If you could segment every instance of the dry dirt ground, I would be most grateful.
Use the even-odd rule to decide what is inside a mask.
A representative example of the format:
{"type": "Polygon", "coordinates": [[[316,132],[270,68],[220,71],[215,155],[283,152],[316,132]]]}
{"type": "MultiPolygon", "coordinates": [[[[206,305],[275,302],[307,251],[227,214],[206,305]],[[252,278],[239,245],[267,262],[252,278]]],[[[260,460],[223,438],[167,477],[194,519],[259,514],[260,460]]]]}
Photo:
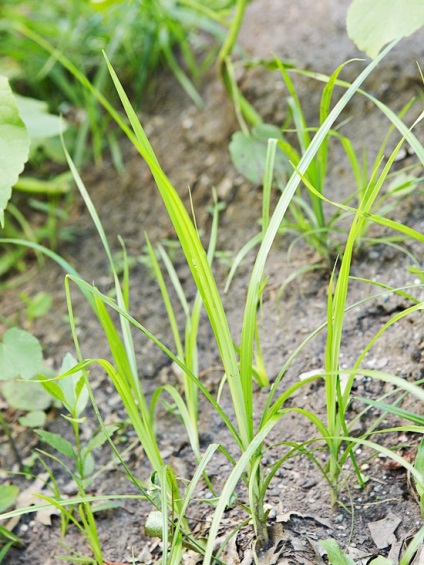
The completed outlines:
{"type": "MultiPolygon", "coordinates": [[[[359,563],[368,563],[372,557],[390,555],[396,564],[401,544],[423,525],[413,488],[406,473],[364,449],[357,454],[368,481],[364,490],[359,490],[348,466],[343,474],[340,506],[331,509],[329,487],[309,458],[297,456],[284,464],[271,484],[267,498],[274,545],[260,560],[264,563],[324,563],[316,542],[333,537],[359,563]]],[[[259,228],[261,189],[246,182],[231,164],[227,146],[237,126],[232,107],[212,71],[199,87],[207,109],[198,110],[169,75],[158,77],[154,99],[145,104],[142,120],[160,162],[188,206],[191,189],[198,226],[208,235],[213,186],[226,207],[221,215],[218,243],[220,258],[214,266],[222,291],[228,271],[228,261],[259,228]]],[[[255,0],[249,7],[239,42],[249,56],[269,59],[273,55],[294,60],[299,68],[329,73],[346,60],[360,56],[342,27],[348,2],[299,0],[295,4],[278,0],[255,0]]],[[[288,286],[278,307],[276,293],[292,272],[316,261],[315,254],[300,241],[290,258],[286,252],[293,238],[279,237],[266,268],[269,279],[263,306],[263,352],[271,382],[306,335],[325,321],[328,271],[314,270],[288,286]]],[[[144,255],[144,231],[154,243],[175,237],[151,176],[134,149],[126,142],[122,143],[126,172],[119,176],[109,162],[82,175],[98,210],[113,250],[119,251],[118,234],[124,239],[131,257],[144,255]]],[[[121,507],[99,514],[97,524],[106,563],[130,563],[132,552],[136,563],[153,563],[160,553],[159,543],[146,537],[142,528],[149,507],[141,502],[125,501],[121,507]]],[[[406,317],[385,333],[361,364],[364,369],[382,369],[413,381],[422,378],[423,323],[421,314],[406,317]]],[[[423,33],[405,41],[390,54],[366,83],[366,89],[397,111],[422,88],[415,61],[423,62],[423,33]]],[[[30,327],[42,343],[46,361],[57,369],[65,353],[73,350],[64,297],[63,272],[53,262],[48,262],[22,289],[31,296],[44,289],[54,296],[54,307],[49,314],[30,327]]],[[[342,367],[350,367],[371,338],[395,314],[410,304],[388,293],[353,309],[347,317],[342,350],[342,367]]],[[[106,290],[111,283],[106,257],[86,211],[77,196],[72,219],[78,235],[74,243],[61,245],[59,252],[89,281],[106,290]]],[[[6,564],[53,565],[68,550],[62,548],[58,517],[53,516],[51,526],[42,525],[33,515],[24,516],[15,529],[24,544],[8,553],[6,564]]],[[[241,67],[236,70],[241,89],[266,121],[281,126],[287,111],[287,92],[279,73],[241,67]]],[[[416,276],[409,273],[410,257],[396,248],[379,245],[364,249],[354,261],[351,274],[397,287],[415,283],[416,276]]],[[[146,266],[138,261],[132,269],[131,313],[167,344],[172,341],[159,291],[146,266]]],[[[343,114],[344,130],[358,149],[365,147],[371,163],[388,129],[387,120],[365,99],[357,95],[343,114]]],[[[165,457],[181,477],[190,478],[196,466],[183,429],[165,409],[158,413],[158,433],[165,457]]],[[[166,357],[142,336],[137,337],[139,366],[148,398],[159,384],[178,380],[166,357]]],[[[108,345],[85,299],[75,291],[74,305],[84,357],[109,358],[108,345]]],[[[266,464],[281,456],[281,448],[270,447],[284,441],[305,441],[317,436],[308,420],[291,412],[280,423],[267,440],[266,464]]],[[[209,390],[216,395],[223,374],[209,325],[203,315],[199,335],[200,371],[209,390]]],[[[279,386],[282,391],[306,372],[323,369],[326,335],[322,331],[294,361],[279,386]]],[[[327,191],[329,197],[340,201],[354,191],[354,181],[342,151],[334,143],[331,150],[327,191]]],[[[240,336],[244,300],[252,262],[251,256],[242,265],[224,301],[234,336],[240,336]]],[[[121,404],[106,376],[93,370],[93,386],[99,408],[108,422],[126,420],[121,404]]],[[[233,454],[237,452],[220,420],[207,403],[202,401],[199,422],[204,449],[210,442],[222,442],[233,454]]],[[[113,467],[91,486],[93,495],[135,493],[120,467],[113,467]]],[[[424,196],[418,192],[395,208],[394,217],[419,231],[424,229],[424,196]]],[[[321,84],[309,79],[295,79],[308,122],[317,125],[321,84]]],[[[246,526],[236,535],[227,555],[228,564],[251,563],[252,531],[246,526]]],[[[290,405],[310,409],[325,418],[325,393],[322,385],[314,384],[293,398],[290,405]]],[[[24,458],[38,445],[34,436],[16,424],[16,414],[9,414],[14,437],[24,458]]],[[[384,383],[362,377],[355,385],[354,395],[377,398],[390,390],[384,383]]],[[[381,443],[396,447],[402,455],[416,447],[419,438],[412,433],[380,438],[381,443]]],[[[151,470],[141,450],[135,447],[128,457],[128,464],[137,477],[147,481],[151,470]]],[[[218,492],[231,467],[222,457],[215,457],[209,472],[218,492]]],[[[358,281],[351,284],[348,303],[352,304],[376,293],[375,287],[358,281]]],[[[224,537],[246,517],[236,504],[225,516],[221,532],[224,537]]],[[[1,298],[2,316],[13,317],[19,309],[14,291],[4,291],[1,298]]],[[[200,530],[210,517],[210,507],[197,505],[187,513],[200,530]]],[[[189,272],[178,252],[175,264],[190,299],[194,294],[189,272]]],[[[84,554],[88,552],[79,534],[71,526],[64,543],[84,554]]],[[[14,465],[5,437],[1,437],[0,467],[8,470],[14,465]]],[[[48,430],[69,434],[57,413],[49,414],[48,430]]],[[[349,64],[341,76],[351,81],[365,63],[356,61],[349,64]]],[[[63,493],[73,495],[72,482],[58,470],[57,479],[63,493]]],[[[90,410],[83,432],[89,438],[97,424],[90,410]]],[[[368,429],[377,412],[359,419],[358,431],[368,429]]],[[[112,459],[106,447],[95,456],[99,467],[112,459]]],[[[268,392],[256,389],[258,415],[268,392]]],[[[424,251],[414,244],[405,245],[420,261],[424,251]]],[[[353,400],[351,416],[359,414],[364,405],[353,400]]],[[[411,399],[406,405],[421,414],[422,407],[411,399]]],[[[22,489],[30,487],[33,481],[16,478],[22,489]]],[[[237,501],[246,503],[246,493],[240,488],[237,501]]],[[[228,406],[228,391],[224,390],[223,406],[228,406]]],[[[325,461],[325,452],[317,452],[318,460],[325,461]]],[[[122,435],[133,440],[131,428],[122,435]]],[[[414,294],[422,300],[423,294],[419,288],[414,294]]],[[[421,125],[416,135],[424,140],[421,125]]],[[[411,124],[413,112],[404,119],[411,124]]],[[[373,236],[384,232],[373,228],[373,236]]]]}

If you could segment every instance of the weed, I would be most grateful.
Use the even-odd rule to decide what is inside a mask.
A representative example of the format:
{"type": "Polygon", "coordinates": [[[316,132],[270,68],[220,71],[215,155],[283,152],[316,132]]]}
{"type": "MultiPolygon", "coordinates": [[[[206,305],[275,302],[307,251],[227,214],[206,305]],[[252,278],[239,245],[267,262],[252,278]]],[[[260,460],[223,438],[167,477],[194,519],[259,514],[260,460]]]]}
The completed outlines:
{"type": "MultiPolygon", "coordinates": [[[[56,381],[39,375],[42,384],[51,397],[62,404],[67,413],[61,415],[71,426],[74,437],[74,445],[60,434],[53,433],[40,429],[36,430],[42,441],[67,459],[71,460],[73,467],[67,464],[64,460],[43,451],[44,457],[58,464],[71,476],[77,487],[79,497],[85,498],[87,489],[97,474],[94,474],[95,465],[92,452],[103,445],[116,430],[116,426],[110,426],[104,430],[102,429],[96,434],[84,445],[81,440],[80,426],[84,424],[85,418],[81,416],[89,399],[89,395],[84,376],[82,372],[74,372],[70,376],[56,381]]],[[[55,497],[42,496],[42,498],[58,508],[62,514],[62,533],[65,534],[68,524],[73,523],[83,534],[89,544],[97,563],[102,563],[102,555],[96,528],[96,524],[91,504],[83,503],[78,506],[78,518],[74,517],[72,513],[63,506],[58,505],[56,499],[60,493],[56,484],[56,492],[55,497]]],[[[77,363],[69,353],[64,359],[59,373],[64,374],[77,363]]],[[[53,473],[48,465],[45,464],[51,478],[53,473]]]]}

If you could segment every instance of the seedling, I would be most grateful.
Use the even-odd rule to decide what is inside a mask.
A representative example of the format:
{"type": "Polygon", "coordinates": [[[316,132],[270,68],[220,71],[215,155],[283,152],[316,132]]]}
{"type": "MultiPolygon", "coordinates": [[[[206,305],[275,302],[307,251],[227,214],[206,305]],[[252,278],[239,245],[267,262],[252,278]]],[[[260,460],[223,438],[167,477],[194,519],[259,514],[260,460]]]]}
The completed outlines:
{"type": "Polygon", "coordinates": [[[39,292],[32,298],[24,292],[19,292],[19,298],[23,301],[26,306],[26,316],[29,322],[32,322],[34,319],[45,316],[51,308],[52,304],[52,298],[51,294],[44,292],[39,292]]]}
{"type": "MultiPolygon", "coordinates": [[[[21,542],[20,538],[14,534],[8,529],[6,527],[0,526],[0,563],[2,563],[12,545],[19,545],[21,542]]],[[[15,501],[19,493],[18,487],[11,485],[0,485],[0,513],[5,512],[15,501]]]]}
{"type": "MultiPolygon", "coordinates": [[[[103,445],[114,432],[116,428],[112,426],[105,430],[101,430],[89,440],[86,445],[81,444],[80,429],[86,419],[82,415],[89,399],[89,395],[84,374],[80,372],[76,372],[58,380],[49,379],[40,375],[42,385],[49,394],[63,405],[67,412],[61,416],[71,425],[74,436],[74,445],[60,434],[53,433],[40,429],[36,430],[42,441],[67,459],[58,458],[43,451],[41,453],[53,462],[58,463],[74,480],[80,497],[86,498],[86,489],[91,483],[94,477],[95,464],[92,452],[103,445]],[[64,461],[71,460],[72,466],[64,461]]],[[[56,498],[43,497],[46,501],[50,502],[60,510],[63,516],[63,533],[65,533],[67,523],[72,522],[80,529],[90,546],[96,560],[99,565],[103,563],[93,510],[89,503],[84,503],[78,506],[78,521],[67,509],[57,504],[56,498]]],[[[77,362],[69,353],[64,359],[60,372],[62,374],[68,372],[77,362]]]]}

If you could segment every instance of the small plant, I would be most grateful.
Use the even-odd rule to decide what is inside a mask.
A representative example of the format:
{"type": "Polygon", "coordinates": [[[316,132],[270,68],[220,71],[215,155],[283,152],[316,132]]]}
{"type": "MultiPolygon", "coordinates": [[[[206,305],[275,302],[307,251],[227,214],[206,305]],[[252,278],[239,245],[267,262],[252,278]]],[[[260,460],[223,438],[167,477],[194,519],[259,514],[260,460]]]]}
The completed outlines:
{"type": "MultiPolygon", "coordinates": [[[[388,108],[376,100],[376,104],[391,120],[390,126],[372,166],[368,164],[365,154],[360,159],[355,152],[351,140],[337,129],[331,129],[304,176],[304,187],[299,186],[289,205],[289,212],[283,221],[280,230],[283,235],[290,234],[296,237],[289,247],[289,257],[293,254],[296,245],[303,239],[319,256],[319,261],[300,269],[291,275],[290,280],[306,271],[319,268],[329,269],[337,256],[341,256],[347,233],[341,222],[354,213],[354,208],[348,206],[355,200],[361,202],[369,185],[378,174],[390,138],[399,121],[406,113],[419,99],[415,98],[408,103],[397,116],[393,116],[388,108]],[[344,149],[350,163],[356,186],[351,195],[340,205],[325,196],[327,180],[328,158],[331,144],[338,141],[344,149]],[[332,204],[330,210],[324,210],[324,203],[332,204]]],[[[294,84],[284,63],[277,59],[276,63],[288,89],[288,105],[293,124],[293,131],[288,124],[282,129],[261,124],[269,138],[277,139],[279,149],[273,158],[275,183],[283,191],[290,166],[296,167],[309,146],[317,128],[308,126],[294,84]],[[287,136],[292,130],[297,138],[297,148],[293,141],[289,142],[287,136]]],[[[247,135],[237,131],[230,144],[230,150],[234,164],[247,179],[256,184],[263,177],[266,145],[254,133],[247,135]]],[[[415,191],[422,179],[412,175],[412,171],[409,167],[389,174],[391,181],[385,193],[380,193],[373,206],[373,213],[384,216],[394,209],[400,201],[415,191]]],[[[345,65],[341,65],[330,77],[319,77],[326,82],[321,98],[320,109],[320,125],[328,118],[335,85],[348,87],[348,83],[340,81],[338,77],[345,65]]],[[[367,233],[371,222],[365,222],[355,241],[355,249],[359,251],[365,247],[382,243],[398,247],[406,238],[401,236],[368,238],[367,233]]],[[[259,235],[245,245],[237,255],[228,278],[227,290],[241,261],[261,241],[259,235]]],[[[292,73],[298,73],[316,80],[316,74],[293,69],[292,73]]],[[[370,98],[366,93],[360,92],[370,98]]]]}
{"type": "MultiPolygon", "coordinates": [[[[50,396],[60,403],[65,408],[67,413],[61,415],[71,426],[74,437],[74,445],[60,434],[52,433],[42,429],[35,430],[42,441],[51,448],[60,454],[60,458],[44,451],[40,451],[46,459],[61,466],[68,473],[75,483],[79,497],[83,500],[86,498],[86,490],[96,477],[94,460],[92,452],[103,445],[116,430],[115,425],[101,430],[96,434],[84,445],[81,441],[81,427],[86,420],[82,415],[89,399],[89,394],[83,372],[73,372],[73,374],[55,381],[39,374],[41,383],[50,396]],[[65,461],[70,460],[71,465],[65,461]]],[[[62,534],[65,535],[68,523],[73,523],[82,533],[86,539],[92,551],[96,561],[99,565],[103,563],[101,550],[92,506],[88,503],[82,502],[77,508],[77,517],[63,505],[57,504],[61,494],[51,469],[45,462],[46,467],[52,480],[54,491],[54,497],[44,496],[39,496],[60,510],[62,517],[62,534]]],[[[69,353],[64,359],[60,371],[61,375],[67,372],[77,363],[69,353]]]]}
{"type": "Polygon", "coordinates": [[[26,310],[25,312],[27,320],[31,323],[35,319],[46,315],[52,306],[52,298],[51,294],[41,291],[32,298],[23,292],[19,292],[19,297],[26,306],[26,310]]]}

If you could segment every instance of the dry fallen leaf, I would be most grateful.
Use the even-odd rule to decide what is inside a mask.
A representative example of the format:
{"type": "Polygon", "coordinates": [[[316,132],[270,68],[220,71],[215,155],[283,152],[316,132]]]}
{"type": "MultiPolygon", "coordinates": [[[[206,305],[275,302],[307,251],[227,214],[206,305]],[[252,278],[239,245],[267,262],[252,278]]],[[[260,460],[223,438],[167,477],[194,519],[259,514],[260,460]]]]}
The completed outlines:
{"type": "Polygon", "coordinates": [[[258,552],[259,562],[263,565],[274,565],[280,562],[280,556],[286,546],[286,544],[289,539],[289,535],[285,532],[282,523],[275,523],[272,527],[268,528],[270,541],[270,546],[264,551],[258,552]]]}
{"type": "Polygon", "coordinates": [[[384,519],[377,521],[368,523],[372,538],[375,544],[379,549],[383,549],[389,547],[397,542],[395,532],[402,520],[397,516],[390,512],[384,519]]]}
{"type": "MultiPolygon", "coordinates": [[[[52,493],[44,488],[49,475],[46,472],[38,476],[31,485],[31,486],[21,492],[17,498],[15,505],[17,509],[32,506],[36,506],[41,504],[44,502],[36,495],[40,494],[49,495],[52,493]]],[[[47,526],[51,526],[51,518],[53,515],[60,516],[60,510],[53,506],[39,510],[35,514],[35,520],[41,524],[47,526]]],[[[17,517],[18,521],[21,517],[17,517]]]]}

